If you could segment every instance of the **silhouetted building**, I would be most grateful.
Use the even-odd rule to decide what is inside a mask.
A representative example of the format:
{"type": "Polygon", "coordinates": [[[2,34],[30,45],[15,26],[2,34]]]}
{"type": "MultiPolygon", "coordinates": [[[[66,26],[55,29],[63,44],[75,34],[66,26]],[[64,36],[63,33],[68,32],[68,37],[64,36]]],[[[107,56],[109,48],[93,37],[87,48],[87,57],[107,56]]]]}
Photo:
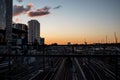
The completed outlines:
{"type": "Polygon", "coordinates": [[[5,30],[6,26],[6,14],[5,16],[6,12],[6,5],[5,1],[7,0],[0,0],[0,19],[1,17],[0,22],[0,29],[5,30]]]}
{"type": "Polygon", "coordinates": [[[5,43],[7,39],[8,40],[11,41],[12,39],[11,35],[12,37],[12,0],[0,0],[0,43],[5,43]],[[4,36],[5,35],[7,36],[4,36]]]}
{"type": "Polygon", "coordinates": [[[68,42],[67,45],[71,45],[71,42],[68,42]]]}
{"type": "Polygon", "coordinates": [[[18,24],[13,24],[13,29],[12,33],[14,33],[12,35],[13,39],[13,43],[18,44],[16,45],[27,44],[28,42],[28,26],[24,24],[16,23],[18,24]]]}
{"type": "Polygon", "coordinates": [[[39,42],[40,38],[40,23],[36,20],[31,20],[29,21],[28,22],[29,29],[28,32],[28,39],[29,43],[34,43],[35,39],[36,40],[39,42]]]}
{"type": "Polygon", "coordinates": [[[45,43],[45,39],[44,38],[40,38],[40,45],[44,45],[45,43]]]}
{"type": "MultiPolygon", "coordinates": [[[[17,45],[15,44],[21,45],[22,44],[22,40],[23,36],[26,42],[27,44],[28,42],[28,26],[27,25],[18,23],[19,24],[13,24],[12,29],[12,41],[13,45],[17,45]]],[[[5,34],[6,30],[1,30],[1,35],[0,33],[1,39],[0,37],[1,42],[2,42],[6,43],[4,42],[5,40],[5,36],[6,32],[5,34]]],[[[24,42],[24,41],[23,40],[23,42],[24,42]]]]}

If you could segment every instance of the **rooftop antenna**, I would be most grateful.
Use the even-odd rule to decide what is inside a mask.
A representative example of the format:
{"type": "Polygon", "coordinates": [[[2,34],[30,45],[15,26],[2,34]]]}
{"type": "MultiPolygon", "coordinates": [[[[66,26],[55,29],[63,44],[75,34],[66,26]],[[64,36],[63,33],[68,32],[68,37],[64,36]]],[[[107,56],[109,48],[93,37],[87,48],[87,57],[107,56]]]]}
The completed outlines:
{"type": "Polygon", "coordinates": [[[118,42],[116,34],[116,32],[114,32],[115,41],[116,45],[118,42]]]}

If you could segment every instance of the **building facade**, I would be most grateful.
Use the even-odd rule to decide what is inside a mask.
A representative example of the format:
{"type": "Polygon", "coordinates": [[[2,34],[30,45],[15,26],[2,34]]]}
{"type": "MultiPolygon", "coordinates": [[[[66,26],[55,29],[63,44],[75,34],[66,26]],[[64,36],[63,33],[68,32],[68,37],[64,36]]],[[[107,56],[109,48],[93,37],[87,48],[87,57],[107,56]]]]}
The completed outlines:
{"type": "Polygon", "coordinates": [[[4,43],[8,42],[12,40],[12,0],[0,0],[0,43],[4,43]],[[4,33],[4,31],[5,31],[5,32],[4,33]],[[5,36],[4,37],[4,35],[5,35],[5,36]]]}
{"type": "MultiPolygon", "coordinates": [[[[23,42],[18,42],[19,40],[22,41],[22,37],[23,38],[27,41],[25,42],[28,43],[28,26],[24,24],[18,23],[17,24],[16,23],[12,24],[12,41],[11,39],[12,45],[17,45],[19,43],[23,44],[21,43],[23,42]]],[[[3,35],[1,35],[3,39],[0,38],[1,40],[1,42],[3,42],[3,40],[5,44],[5,35],[6,37],[5,33],[6,35],[6,30],[1,30],[1,34],[3,35]]],[[[1,43],[1,44],[2,44],[2,43],[1,43]]]]}
{"type": "Polygon", "coordinates": [[[28,42],[28,26],[24,24],[18,23],[17,24],[13,24],[12,32],[12,36],[13,40],[12,38],[14,44],[20,45],[25,44],[29,43],[28,42]],[[23,42],[23,40],[24,40],[24,41],[23,42]]]}
{"type": "Polygon", "coordinates": [[[31,20],[29,21],[28,22],[28,27],[29,25],[28,34],[28,39],[29,43],[34,43],[37,39],[38,44],[40,40],[40,23],[36,20],[31,20]]]}
{"type": "Polygon", "coordinates": [[[40,38],[40,45],[44,45],[45,43],[45,38],[40,38]]]}
{"type": "Polygon", "coordinates": [[[5,16],[6,12],[6,2],[5,4],[6,0],[0,0],[0,19],[1,17],[0,22],[0,30],[5,30],[6,26],[6,14],[5,16]]]}

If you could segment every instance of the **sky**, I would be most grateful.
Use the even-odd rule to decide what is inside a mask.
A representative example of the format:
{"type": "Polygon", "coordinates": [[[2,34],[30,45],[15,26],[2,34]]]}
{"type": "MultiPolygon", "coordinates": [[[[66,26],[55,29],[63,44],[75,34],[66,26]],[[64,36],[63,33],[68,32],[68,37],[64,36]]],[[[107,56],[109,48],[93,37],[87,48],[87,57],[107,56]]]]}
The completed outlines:
{"type": "Polygon", "coordinates": [[[106,41],[106,35],[107,37],[107,42],[111,42],[109,43],[115,42],[114,33],[116,32],[117,37],[119,42],[120,42],[120,0],[13,0],[13,21],[17,23],[22,23],[27,24],[28,21],[32,19],[38,20],[40,23],[41,24],[40,29],[40,36],[45,38],[45,43],[48,44],[54,43],[63,44],[67,44],[67,42],[71,42],[73,44],[81,44],[85,42],[85,41],[88,43],[98,43],[100,42],[105,43],[106,41]]]}

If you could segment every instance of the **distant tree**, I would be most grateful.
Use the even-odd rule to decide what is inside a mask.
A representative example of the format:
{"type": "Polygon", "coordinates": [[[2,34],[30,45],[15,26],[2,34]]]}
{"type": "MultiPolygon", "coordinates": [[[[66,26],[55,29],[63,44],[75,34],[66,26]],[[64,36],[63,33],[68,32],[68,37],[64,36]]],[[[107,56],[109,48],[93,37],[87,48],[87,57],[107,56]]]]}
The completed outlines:
{"type": "Polygon", "coordinates": [[[50,45],[59,45],[57,43],[53,43],[50,45]]]}

